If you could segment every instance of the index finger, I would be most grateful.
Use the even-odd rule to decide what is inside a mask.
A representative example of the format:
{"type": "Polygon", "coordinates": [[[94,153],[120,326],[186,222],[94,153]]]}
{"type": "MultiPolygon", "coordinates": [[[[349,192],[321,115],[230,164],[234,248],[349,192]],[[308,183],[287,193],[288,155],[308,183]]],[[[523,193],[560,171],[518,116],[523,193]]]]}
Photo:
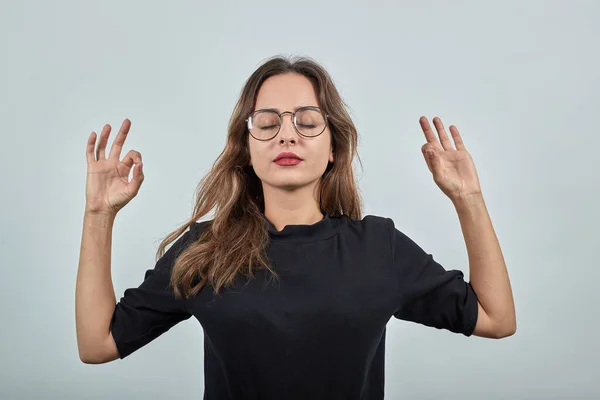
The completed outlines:
{"type": "Polygon", "coordinates": [[[119,159],[120,157],[121,151],[131,125],[131,121],[126,118],[123,122],[118,133],[113,142],[108,158],[115,158],[119,159]]]}

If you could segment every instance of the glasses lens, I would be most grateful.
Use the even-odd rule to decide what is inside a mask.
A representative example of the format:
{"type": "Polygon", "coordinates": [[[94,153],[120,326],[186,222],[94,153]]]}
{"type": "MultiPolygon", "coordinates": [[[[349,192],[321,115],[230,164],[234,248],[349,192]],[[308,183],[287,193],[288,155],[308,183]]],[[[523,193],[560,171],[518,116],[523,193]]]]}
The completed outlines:
{"type": "Polygon", "coordinates": [[[250,130],[250,134],[260,140],[265,140],[271,138],[276,135],[279,128],[280,122],[278,114],[274,112],[270,111],[259,111],[252,115],[250,130]]]}
{"type": "Polygon", "coordinates": [[[313,109],[300,109],[296,114],[296,127],[301,134],[307,136],[316,136],[323,132],[325,128],[326,121],[323,115],[319,110],[313,109]]]}

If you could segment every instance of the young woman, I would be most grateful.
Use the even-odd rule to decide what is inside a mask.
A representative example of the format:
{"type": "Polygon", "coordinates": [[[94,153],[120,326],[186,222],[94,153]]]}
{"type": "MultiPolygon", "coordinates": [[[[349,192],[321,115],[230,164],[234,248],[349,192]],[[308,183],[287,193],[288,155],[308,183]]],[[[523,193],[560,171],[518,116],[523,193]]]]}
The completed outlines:
{"type": "Polygon", "coordinates": [[[326,69],[310,58],[272,58],[265,61],[248,79],[230,119],[226,147],[198,188],[196,207],[187,222],[165,238],[158,249],[156,265],[147,271],[140,287],[127,289],[116,303],[110,270],[112,227],[117,213],[137,194],[144,178],[141,153],[131,150],[120,161],[121,151],[131,124],[126,118],[106,157],[105,151],[111,127],[104,126],[96,149],[96,135],[93,131],[87,142],[86,208],[76,292],[76,320],[79,355],[84,363],[103,363],[130,355],[185,319],[195,316],[204,330],[205,399],[382,399],[384,391],[384,357],[386,324],[392,317],[470,336],[500,338],[512,335],[517,328],[511,288],[503,257],[484,203],[475,167],[456,127],[450,126],[454,147],[438,117],[433,119],[439,141],[425,116],[419,119],[426,141],[421,150],[434,181],[456,206],[469,256],[470,282],[466,282],[460,270],[447,270],[393,224],[392,219],[373,215],[363,217],[352,166],[357,144],[357,131],[326,69]],[[214,209],[214,219],[197,221],[214,209]]]}

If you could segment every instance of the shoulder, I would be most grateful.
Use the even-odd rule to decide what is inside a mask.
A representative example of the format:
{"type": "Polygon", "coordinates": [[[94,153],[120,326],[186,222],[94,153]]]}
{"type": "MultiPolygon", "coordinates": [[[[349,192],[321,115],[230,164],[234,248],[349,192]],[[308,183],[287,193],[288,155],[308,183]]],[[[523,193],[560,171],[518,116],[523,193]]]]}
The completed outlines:
{"type": "Polygon", "coordinates": [[[201,235],[208,227],[212,221],[212,220],[209,221],[193,222],[183,234],[176,239],[167,251],[165,255],[169,254],[168,257],[172,258],[176,256],[188,247],[191,243],[195,242],[200,239],[201,235]]]}
{"type": "Polygon", "coordinates": [[[347,216],[343,217],[343,223],[346,232],[350,234],[355,234],[364,238],[371,238],[379,240],[390,240],[394,225],[393,221],[387,217],[370,214],[365,216],[361,219],[352,219],[347,216]]]}
{"type": "Polygon", "coordinates": [[[348,217],[343,217],[347,225],[352,228],[357,229],[366,229],[370,230],[377,229],[382,229],[386,230],[394,226],[393,222],[390,218],[377,215],[369,214],[360,219],[352,219],[348,217]]]}
{"type": "Polygon", "coordinates": [[[190,236],[193,240],[197,240],[203,232],[209,228],[213,221],[212,219],[210,220],[193,222],[186,234],[190,236]]]}
{"type": "Polygon", "coordinates": [[[386,240],[391,246],[393,250],[416,251],[420,252],[422,249],[401,229],[397,225],[392,218],[384,216],[370,214],[365,216],[360,220],[354,220],[346,217],[346,223],[350,232],[358,232],[362,237],[375,238],[379,240],[386,240]]]}

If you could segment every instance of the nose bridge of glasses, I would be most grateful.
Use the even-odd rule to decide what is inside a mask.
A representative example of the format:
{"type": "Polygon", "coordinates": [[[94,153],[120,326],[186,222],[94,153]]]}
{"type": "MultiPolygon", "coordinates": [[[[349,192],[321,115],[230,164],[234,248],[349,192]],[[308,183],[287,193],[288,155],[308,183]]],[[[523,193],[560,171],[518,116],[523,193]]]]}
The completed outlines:
{"type": "MultiPolygon", "coordinates": [[[[283,129],[284,122],[284,118],[283,118],[285,114],[290,114],[290,121],[293,129],[294,128],[295,128],[295,123],[294,121],[295,113],[290,111],[285,111],[279,114],[280,122],[280,130],[283,129]]],[[[295,129],[294,129],[291,130],[295,132],[295,129]]]]}
{"type": "Polygon", "coordinates": [[[283,116],[287,114],[290,114],[290,117],[293,123],[294,115],[294,113],[290,111],[283,111],[283,112],[279,114],[280,119],[283,121],[283,116]]]}

